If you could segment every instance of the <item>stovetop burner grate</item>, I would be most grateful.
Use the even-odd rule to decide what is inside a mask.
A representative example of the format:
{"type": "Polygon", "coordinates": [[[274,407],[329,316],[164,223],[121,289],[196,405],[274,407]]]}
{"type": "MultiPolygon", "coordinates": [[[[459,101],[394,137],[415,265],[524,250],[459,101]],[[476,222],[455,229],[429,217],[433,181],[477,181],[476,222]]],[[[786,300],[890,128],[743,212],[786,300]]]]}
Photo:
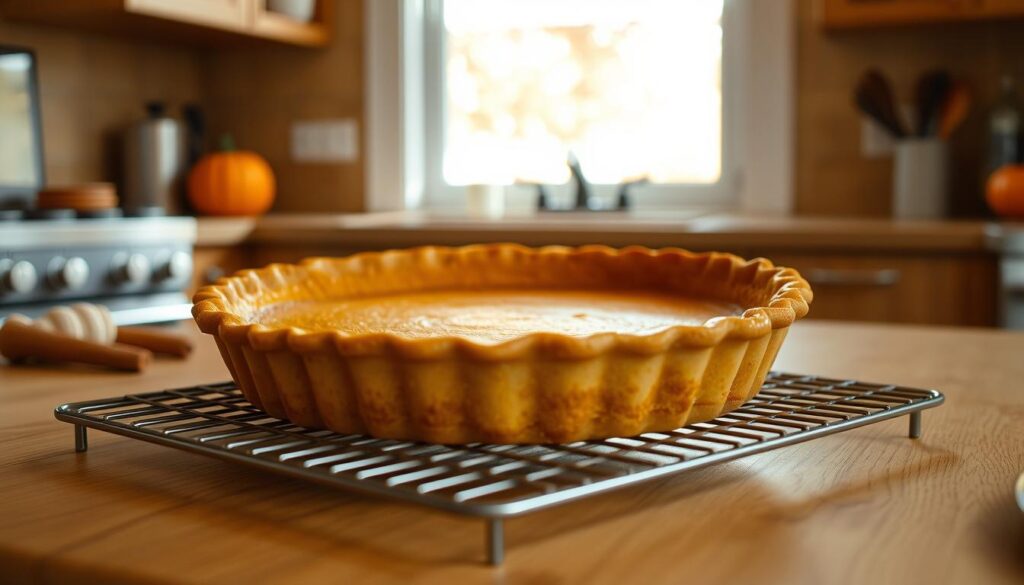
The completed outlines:
{"type": "Polygon", "coordinates": [[[488,445],[444,446],[307,429],[271,417],[249,404],[232,382],[60,405],[55,411],[56,419],[75,424],[76,451],[87,450],[86,427],[238,462],[336,487],[400,499],[452,512],[487,518],[488,558],[493,565],[502,562],[504,552],[502,519],[645,481],[757,453],[903,415],[910,415],[910,437],[919,437],[922,410],[940,405],[945,398],[936,391],[802,375],[771,373],[759,394],[739,409],[708,422],[691,425],[665,433],[556,445],[488,445]]]}

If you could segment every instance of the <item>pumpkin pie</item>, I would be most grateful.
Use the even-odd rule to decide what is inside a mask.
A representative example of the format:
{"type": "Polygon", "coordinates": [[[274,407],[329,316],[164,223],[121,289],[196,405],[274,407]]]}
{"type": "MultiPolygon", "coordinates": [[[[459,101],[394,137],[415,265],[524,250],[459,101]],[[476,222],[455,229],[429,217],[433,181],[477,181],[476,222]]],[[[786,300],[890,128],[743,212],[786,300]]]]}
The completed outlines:
{"type": "Polygon", "coordinates": [[[302,426],[382,437],[444,443],[553,443],[664,431],[713,418],[737,407],[757,393],[792,323],[807,313],[812,294],[807,282],[793,269],[776,267],[764,259],[745,261],[733,255],[635,247],[618,250],[601,246],[528,248],[510,243],[456,248],[434,247],[359,254],[344,258],[317,258],[240,272],[196,292],[193,313],[201,330],[213,336],[234,379],[250,402],[270,414],[302,426]]]}

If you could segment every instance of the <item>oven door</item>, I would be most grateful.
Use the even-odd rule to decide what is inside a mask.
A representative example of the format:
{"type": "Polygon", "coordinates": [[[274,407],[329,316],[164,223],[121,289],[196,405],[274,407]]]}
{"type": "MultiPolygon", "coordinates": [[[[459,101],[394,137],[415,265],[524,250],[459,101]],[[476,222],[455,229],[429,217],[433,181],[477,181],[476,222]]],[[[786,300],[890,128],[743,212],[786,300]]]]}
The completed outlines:
{"type": "MultiPolygon", "coordinates": [[[[191,312],[192,304],[183,292],[176,291],[114,297],[102,297],[77,299],[73,302],[84,302],[100,304],[109,309],[115,325],[119,326],[142,325],[188,320],[192,318],[191,312]]],[[[10,314],[20,314],[33,319],[40,318],[55,306],[70,303],[51,302],[0,306],[0,326],[10,314]]]]}
{"type": "Polygon", "coordinates": [[[1001,325],[1008,329],[1024,330],[1024,255],[1008,255],[1003,258],[1001,265],[1001,325]]]}

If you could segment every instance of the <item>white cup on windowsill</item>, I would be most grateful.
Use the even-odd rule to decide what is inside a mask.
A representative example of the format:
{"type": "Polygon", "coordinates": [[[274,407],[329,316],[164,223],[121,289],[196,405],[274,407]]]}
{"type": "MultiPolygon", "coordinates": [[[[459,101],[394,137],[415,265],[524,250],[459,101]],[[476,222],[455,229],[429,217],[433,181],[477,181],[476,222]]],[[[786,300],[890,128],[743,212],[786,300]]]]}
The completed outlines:
{"type": "Polygon", "coordinates": [[[900,219],[937,219],[945,217],[948,212],[948,194],[949,190],[948,171],[949,150],[947,142],[935,137],[926,138],[910,138],[898,141],[895,146],[893,176],[893,217],[900,219]]]}
{"type": "Polygon", "coordinates": [[[465,187],[467,215],[471,217],[494,219],[501,218],[505,211],[505,185],[473,184],[465,187]]]}

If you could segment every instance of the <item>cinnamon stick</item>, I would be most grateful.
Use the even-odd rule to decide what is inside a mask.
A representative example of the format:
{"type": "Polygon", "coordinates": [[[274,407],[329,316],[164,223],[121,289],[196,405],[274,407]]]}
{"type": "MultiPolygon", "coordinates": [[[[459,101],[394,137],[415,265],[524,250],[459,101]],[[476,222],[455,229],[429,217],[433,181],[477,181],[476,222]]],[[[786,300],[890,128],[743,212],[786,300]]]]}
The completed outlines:
{"type": "Polygon", "coordinates": [[[57,362],[83,363],[127,371],[140,371],[148,365],[152,358],[152,353],[148,350],[120,345],[107,345],[76,339],[66,335],[50,332],[16,320],[7,320],[0,330],[0,354],[13,361],[29,358],[37,358],[57,362]]]}
{"type": "Polygon", "coordinates": [[[116,341],[123,344],[144,348],[156,353],[167,354],[184,358],[190,354],[193,348],[192,341],[185,336],[155,328],[131,327],[118,327],[116,341]]]}

